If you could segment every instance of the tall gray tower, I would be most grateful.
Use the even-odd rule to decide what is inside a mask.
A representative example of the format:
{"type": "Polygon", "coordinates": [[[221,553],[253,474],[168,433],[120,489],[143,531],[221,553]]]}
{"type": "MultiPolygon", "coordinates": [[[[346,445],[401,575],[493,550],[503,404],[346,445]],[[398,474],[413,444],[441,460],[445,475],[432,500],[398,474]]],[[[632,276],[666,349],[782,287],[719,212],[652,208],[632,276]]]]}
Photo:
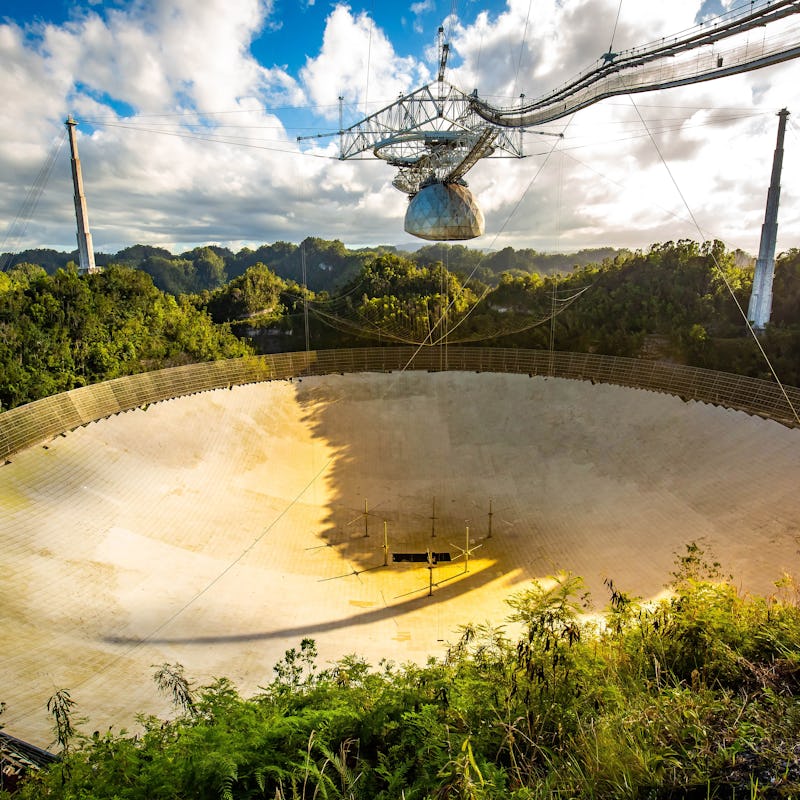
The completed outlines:
{"type": "Polygon", "coordinates": [[[99,271],[95,264],[91,233],[90,234],[85,194],[84,196],[82,174],[75,130],[77,123],[70,114],[66,122],[70,142],[72,171],[74,190],[74,200],[77,223],[77,238],[79,254],[79,272],[84,273],[94,273],[99,271]]]}
{"type": "Polygon", "coordinates": [[[783,156],[783,147],[786,122],[789,112],[785,108],[778,112],[779,122],[777,140],[773,163],[770,186],[768,192],[764,223],[762,228],[759,252],[756,264],[752,290],[748,310],[748,318],[755,330],[763,331],[770,319],[772,307],[772,292],[777,231],[777,221],[780,192],[780,184],[783,156]]]}

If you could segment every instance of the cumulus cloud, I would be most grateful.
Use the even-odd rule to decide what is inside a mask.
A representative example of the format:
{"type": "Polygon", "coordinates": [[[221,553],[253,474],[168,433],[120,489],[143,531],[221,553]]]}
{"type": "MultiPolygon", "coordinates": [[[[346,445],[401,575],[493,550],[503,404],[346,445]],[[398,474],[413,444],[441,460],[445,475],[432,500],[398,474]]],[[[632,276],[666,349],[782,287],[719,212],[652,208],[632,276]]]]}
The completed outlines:
{"type": "Polygon", "coordinates": [[[414,31],[418,34],[423,34],[425,29],[421,17],[424,15],[435,10],[435,4],[434,0],[421,0],[421,2],[411,3],[410,10],[414,18],[413,27],[414,31]]]}
{"type": "Polygon", "coordinates": [[[328,19],[320,52],[315,58],[309,60],[299,74],[312,101],[321,106],[329,105],[340,95],[348,105],[369,112],[374,111],[425,81],[428,77],[424,67],[412,57],[402,57],[397,54],[385,32],[365,13],[354,15],[347,5],[337,5],[328,19]]]}
{"type": "MultiPolygon", "coordinates": [[[[102,16],[91,10],[63,24],[25,30],[13,25],[0,26],[0,69],[7,71],[5,85],[14,88],[5,109],[9,129],[20,130],[20,141],[0,147],[0,158],[16,168],[3,172],[7,211],[44,158],[68,111],[82,120],[79,140],[96,247],[112,248],[140,241],[189,244],[198,237],[220,241],[228,239],[228,225],[242,236],[249,220],[249,233],[258,235],[266,207],[281,208],[280,194],[297,183],[291,159],[302,160],[279,118],[265,111],[265,102],[301,102],[305,99],[297,81],[278,68],[261,66],[249,53],[249,44],[268,19],[271,6],[263,1],[197,3],[153,0],[106,11],[102,16]],[[11,119],[30,121],[28,125],[10,125],[11,119]]],[[[73,239],[62,232],[71,223],[69,172],[62,159],[39,206],[50,225],[32,219],[27,244],[71,245],[73,239]]]]}
{"type": "MultiPolygon", "coordinates": [[[[71,112],[81,121],[79,141],[95,245],[108,252],[139,241],[180,249],[207,242],[257,244],[281,239],[299,241],[308,234],[340,238],[348,244],[419,244],[401,230],[407,199],[390,186],[395,170],[377,160],[339,162],[336,136],[298,144],[295,134],[338,126],[338,97],[343,96],[346,126],[432,79],[435,62],[423,36],[415,53],[399,52],[391,31],[367,13],[339,2],[323,12],[306,0],[303,14],[326,13],[320,41],[305,44],[311,54],[297,72],[253,56],[250,45],[266,30],[286,22],[269,1],[135,0],[118,6],[87,5],[62,25],[0,23],[0,75],[5,91],[0,111],[0,215],[12,221],[42,165],[64,137],[63,120],[71,112]]],[[[475,247],[529,246],[565,250],[600,244],[640,247],[659,240],[699,236],[692,215],[704,234],[753,251],[757,248],[776,131],[775,112],[783,106],[800,111],[795,63],[670,91],[610,99],[544,129],[564,139],[525,133],[526,159],[483,160],[466,176],[487,217],[487,234],[475,247]]],[[[689,27],[716,8],[716,0],[677,0],[624,6],[615,29],[618,0],[511,0],[488,11],[465,4],[463,18],[448,21],[453,55],[447,79],[502,106],[537,97],[566,81],[610,49],[619,51],[689,27]]],[[[19,246],[74,247],[74,216],[68,159],[63,144],[49,183],[19,246]]],[[[778,249],[796,245],[800,230],[797,181],[800,143],[792,116],[785,158],[778,249]]],[[[430,0],[408,6],[417,17],[432,10],[430,0]]]]}
{"type": "MultiPolygon", "coordinates": [[[[757,249],[776,131],[775,112],[784,105],[797,105],[798,92],[788,77],[791,64],[679,89],[605,101],[575,115],[558,146],[570,159],[551,158],[528,191],[521,195],[520,180],[510,175],[515,169],[532,180],[543,158],[532,156],[509,170],[496,161],[490,170],[479,164],[468,177],[498,235],[498,246],[528,242],[548,249],[611,243],[638,247],[666,238],[715,236],[753,251],[757,249]],[[551,218],[555,201],[562,212],[558,224],[551,218]]],[[[559,3],[538,4],[537,13],[522,37],[529,3],[511,1],[495,19],[483,12],[472,25],[454,28],[454,45],[462,60],[453,74],[453,82],[474,88],[497,105],[514,106],[522,92],[531,100],[564,83],[612,47],[616,52],[692,26],[701,2],[648,3],[646,16],[639,8],[626,16],[624,6],[615,32],[614,24],[618,3],[607,0],[565,0],[559,3]]],[[[784,164],[784,188],[780,230],[784,247],[792,246],[800,230],[789,231],[796,201],[794,182],[798,160],[787,152],[784,164]]],[[[547,152],[547,142],[528,137],[528,153],[547,152]]],[[[546,127],[549,131],[561,130],[568,120],[546,127]]]]}

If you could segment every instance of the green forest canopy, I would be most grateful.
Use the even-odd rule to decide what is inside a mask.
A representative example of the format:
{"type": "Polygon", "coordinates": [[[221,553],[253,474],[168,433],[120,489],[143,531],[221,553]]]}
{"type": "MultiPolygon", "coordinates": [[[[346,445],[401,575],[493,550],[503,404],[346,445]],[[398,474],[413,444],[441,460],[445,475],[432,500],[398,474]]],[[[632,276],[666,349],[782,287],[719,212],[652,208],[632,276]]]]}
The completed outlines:
{"type": "Polygon", "coordinates": [[[49,276],[41,268],[22,264],[0,275],[0,405],[5,408],[89,383],[146,370],[192,362],[239,356],[250,352],[249,346],[231,333],[229,325],[213,323],[208,313],[195,307],[184,295],[176,298],[155,288],[149,275],[127,267],[112,265],[100,273],[80,277],[74,269],[57,271],[49,276]]]}
{"type": "MultiPolygon", "coordinates": [[[[304,349],[306,318],[311,348],[408,343],[434,344],[441,342],[562,350],[663,359],[769,379],[771,374],[730,293],[746,309],[752,282],[752,265],[738,252],[727,251],[721,243],[667,242],[642,251],[589,251],[564,257],[510,249],[488,255],[462,246],[429,245],[410,255],[389,250],[349,251],[341,243],[309,238],[299,246],[281,242],[234,254],[220,247],[200,247],[176,257],[162,249],[139,245],[122,251],[99,274],[80,276],[71,261],[53,270],[53,251],[28,251],[30,258],[43,253],[50,273],[40,264],[19,260],[0,276],[0,403],[4,409],[53,393],[113,377],[171,365],[262,352],[304,349]],[[558,261],[558,272],[536,271],[537,259],[549,268],[558,261]],[[308,289],[303,289],[302,260],[306,266],[308,289]]],[[[800,250],[781,253],[776,263],[772,323],[761,341],[783,382],[800,385],[800,250]]]]}
{"type": "MultiPolygon", "coordinates": [[[[503,272],[521,273],[565,271],[609,258],[621,251],[609,247],[584,250],[574,253],[544,253],[529,249],[516,250],[508,247],[496,252],[486,252],[461,245],[431,244],[414,251],[403,251],[391,246],[349,250],[341,241],[307,237],[300,245],[280,241],[253,249],[246,247],[235,253],[227,248],[209,245],[174,255],[164,248],[138,244],[113,254],[96,253],[96,265],[123,264],[149,273],[158,289],[174,294],[191,293],[214,289],[241,275],[252,265],[263,263],[284,280],[303,283],[303,268],[305,262],[306,284],[314,292],[334,290],[357,275],[365,263],[380,255],[390,254],[409,259],[421,266],[441,261],[450,271],[466,275],[474,272],[474,278],[484,283],[495,284],[503,272]]],[[[15,254],[0,254],[0,264],[7,270],[20,263],[37,264],[51,274],[78,258],[77,251],[70,253],[35,248],[15,254]]]]}

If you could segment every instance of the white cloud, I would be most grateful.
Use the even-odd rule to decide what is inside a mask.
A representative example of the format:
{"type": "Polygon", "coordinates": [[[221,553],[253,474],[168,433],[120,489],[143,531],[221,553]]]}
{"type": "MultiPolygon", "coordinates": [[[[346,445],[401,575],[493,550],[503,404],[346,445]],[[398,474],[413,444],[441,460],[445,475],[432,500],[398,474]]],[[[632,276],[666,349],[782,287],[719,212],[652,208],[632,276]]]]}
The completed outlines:
{"type": "MultiPolygon", "coordinates": [[[[527,194],[521,195],[542,160],[534,157],[510,167],[498,161],[478,165],[468,177],[487,214],[487,230],[499,234],[498,243],[565,249],[596,244],[643,246],[659,240],[701,236],[690,218],[693,214],[703,233],[753,251],[757,250],[776,131],[775,112],[784,105],[799,107],[800,92],[789,76],[792,63],[714,82],[633,97],[645,124],[628,98],[611,99],[576,114],[560,147],[589,166],[552,158],[527,194]],[[563,216],[557,225],[551,215],[556,200],[563,216]]],[[[462,60],[450,79],[468,90],[473,86],[498,105],[514,105],[521,90],[530,99],[558,86],[608,50],[618,3],[610,0],[573,0],[537,5],[537,15],[522,38],[528,3],[511,0],[506,10],[495,19],[483,13],[472,27],[456,27],[452,41],[462,60]]],[[[672,3],[648,2],[626,16],[624,5],[612,46],[617,50],[653,40],[658,33],[676,32],[692,25],[701,2],[678,0],[672,3]]],[[[796,176],[800,153],[790,156],[787,148],[784,169],[779,248],[793,246],[800,232],[789,220],[796,219],[796,176]]],[[[529,153],[549,149],[547,141],[528,145],[529,153]]],[[[546,126],[546,130],[559,130],[563,123],[546,126]]]]}
{"type": "MultiPolygon", "coordinates": [[[[0,112],[0,219],[13,219],[53,144],[63,135],[63,120],[71,112],[80,120],[80,143],[93,236],[98,249],[115,250],[138,241],[181,248],[209,241],[254,244],[282,239],[297,241],[310,234],[341,239],[349,244],[416,242],[402,232],[405,197],[389,186],[395,172],[381,161],[338,162],[336,136],[300,154],[290,113],[305,114],[305,127],[336,125],[339,94],[346,99],[345,125],[431,80],[429,63],[397,53],[389,33],[367,16],[339,3],[328,12],[324,36],[298,74],[254,59],[249,46],[267,27],[282,24],[267,1],[135,0],[116,9],[98,5],[64,24],[28,28],[0,23],[0,76],[5,90],[0,112]],[[318,105],[317,113],[280,111],[280,107],[318,105]]],[[[473,244],[480,247],[513,245],[566,250],[601,244],[641,247],[667,238],[698,237],[682,195],[703,232],[752,251],[757,248],[775,138],[777,110],[784,106],[800,115],[800,93],[794,62],[770,69],[659,93],[609,100],[577,113],[538,177],[545,156],[481,162],[466,176],[487,217],[487,235],[473,244]]],[[[608,49],[619,0],[538,0],[529,18],[530,0],[510,0],[500,14],[480,13],[471,25],[453,24],[450,81],[469,92],[474,88],[501,104],[538,96],[564,82],[608,49]]],[[[704,0],[643,1],[634,8],[624,4],[612,45],[616,51],[692,26],[704,0]]],[[[74,216],[67,154],[63,149],[22,246],[74,247],[74,216]]],[[[778,249],[796,246],[800,233],[798,173],[800,142],[792,116],[785,154],[778,249]]],[[[546,153],[557,140],[526,133],[527,153],[546,153]]],[[[545,127],[547,131],[562,130],[567,121],[545,127]]],[[[421,59],[428,43],[420,39],[421,59]]]]}
{"type": "Polygon", "coordinates": [[[421,0],[421,2],[411,3],[410,10],[414,17],[413,28],[416,33],[420,35],[424,33],[425,28],[421,18],[423,15],[435,10],[435,4],[434,0],[421,0]]]}
{"type": "MultiPolygon", "coordinates": [[[[123,11],[110,10],[103,16],[90,12],[61,26],[47,26],[33,36],[13,25],[0,26],[0,68],[6,72],[4,84],[12,88],[5,107],[6,129],[19,130],[19,141],[0,146],[0,163],[8,161],[2,183],[6,219],[12,217],[23,186],[29,186],[67,112],[84,121],[79,140],[95,244],[99,248],[114,249],[137,241],[185,243],[230,237],[258,234],[267,208],[283,209],[287,195],[297,184],[293,162],[304,162],[277,116],[264,111],[264,102],[302,103],[305,97],[296,81],[278,68],[265,69],[249,55],[249,44],[266,20],[270,6],[256,0],[235,3],[211,2],[199,5],[186,1],[133,3],[123,11]],[[115,110],[122,103],[136,110],[132,118],[120,119],[115,110]],[[252,148],[215,143],[212,138],[233,142],[246,139],[252,148]]],[[[40,214],[30,222],[26,244],[73,246],[68,163],[64,152],[40,205],[40,214]]]]}
{"type": "Polygon", "coordinates": [[[434,0],[421,0],[421,2],[412,3],[410,7],[411,12],[416,16],[435,10],[435,4],[434,0]]]}
{"type": "Polygon", "coordinates": [[[301,72],[301,78],[312,101],[319,105],[333,108],[338,97],[342,96],[348,105],[370,113],[391,102],[401,93],[409,91],[428,78],[424,68],[412,58],[398,56],[386,34],[364,13],[354,16],[347,5],[337,5],[328,19],[319,56],[309,60],[301,72]]]}

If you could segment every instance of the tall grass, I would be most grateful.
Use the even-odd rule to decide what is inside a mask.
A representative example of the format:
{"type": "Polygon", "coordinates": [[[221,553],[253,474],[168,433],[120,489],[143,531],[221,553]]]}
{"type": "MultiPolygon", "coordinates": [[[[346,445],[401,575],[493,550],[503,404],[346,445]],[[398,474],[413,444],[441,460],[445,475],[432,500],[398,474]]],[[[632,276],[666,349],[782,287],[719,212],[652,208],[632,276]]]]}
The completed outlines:
{"type": "Polygon", "coordinates": [[[512,638],[501,624],[463,627],[443,660],[431,659],[425,666],[382,663],[375,669],[353,655],[324,670],[316,667],[314,642],[305,640],[274,667],[274,679],[256,696],[244,699],[225,678],[196,691],[177,665],[158,668],[157,682],[175,697],[175,719],[141,718],[139,732],[84,737],[59,716],[56,731],[70,731],[62,766],[27,781],[21,797],[84,798],[345,798],[355,800],[601,798],[800,798],[800,613],[796,583],[784,577],[770,598],[743,596],[694,542],[677,558],[670,597],[655,603],[644,604],[609,581],[609,603],[601,618],[585,616],[583,582],[567,573],[534,584],[509,599],[510,620],[521,634],[512,638]]]}

